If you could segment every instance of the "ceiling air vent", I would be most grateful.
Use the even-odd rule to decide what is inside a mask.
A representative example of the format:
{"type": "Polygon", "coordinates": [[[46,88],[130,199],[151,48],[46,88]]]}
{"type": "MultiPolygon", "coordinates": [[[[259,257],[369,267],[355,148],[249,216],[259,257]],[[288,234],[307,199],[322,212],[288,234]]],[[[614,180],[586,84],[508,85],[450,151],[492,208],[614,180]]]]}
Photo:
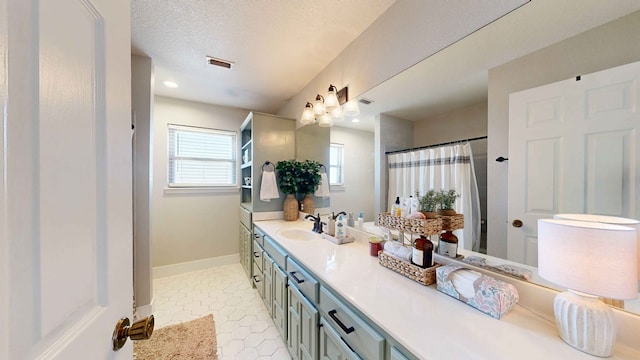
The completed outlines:
{"type": "Polygon", "coordinates": [[[374,102],[371,100],[365,99],[367,98],[363,98],[358,101],[363,104],[368,105],[374,102]]]}
{"type": "Polygon", "coordinates": [[[234,65],[234,62],[213,57],[209,56],[206,57],[207,64],[212,65],[213,65],[229,69],[232,69],[234,65]]]}

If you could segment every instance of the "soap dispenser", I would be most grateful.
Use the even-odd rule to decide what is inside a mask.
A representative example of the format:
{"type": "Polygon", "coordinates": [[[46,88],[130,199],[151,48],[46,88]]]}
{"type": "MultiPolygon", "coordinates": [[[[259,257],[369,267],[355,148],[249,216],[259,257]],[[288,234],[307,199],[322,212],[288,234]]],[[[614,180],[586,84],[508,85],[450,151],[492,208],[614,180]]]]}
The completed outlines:
{"type": "Polygon", "coordinates": [[[336,238],[341,240],[345,238],[346,234],[346,227],[344,223],[343,216],[339,214],[335,227],[335,236],[336,238]]]}

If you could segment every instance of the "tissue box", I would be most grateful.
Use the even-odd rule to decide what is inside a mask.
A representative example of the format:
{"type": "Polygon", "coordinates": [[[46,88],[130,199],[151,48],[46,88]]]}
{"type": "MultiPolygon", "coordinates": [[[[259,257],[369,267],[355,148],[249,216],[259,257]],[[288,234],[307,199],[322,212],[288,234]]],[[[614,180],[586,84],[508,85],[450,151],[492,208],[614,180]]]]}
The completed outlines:
{"type": "Polygon", "coordinates": [[[466,298],[460,295],[456,290],[450,278],[451,274],[456,271],[462,269],[466,269],[463,266],[451,264],[437,268],[436,275],[437,289],[442,292],[471,306],[499,320],[514,307],[520,299],[516,288],[510,284],[484,275],[474,282],[475,296],[470,298],[466,298]]]}

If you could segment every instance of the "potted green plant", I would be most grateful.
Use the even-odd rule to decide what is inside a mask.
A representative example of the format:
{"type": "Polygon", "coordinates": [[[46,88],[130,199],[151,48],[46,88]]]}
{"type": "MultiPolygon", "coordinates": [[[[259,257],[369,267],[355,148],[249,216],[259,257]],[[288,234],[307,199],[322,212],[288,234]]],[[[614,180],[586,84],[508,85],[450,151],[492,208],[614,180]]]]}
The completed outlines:
{"type": "Polygon", "coordinates": [[[442,190],[439,195],[439,203],[440,207],[438,213],[441,215],[451,216],[457,214],[453,208],[455,201],[460,195],[456,193],[455,189],[451,189],[447,191],[442,190]]]}
{"type": "Polygon", "coordinates": [[[321,179],[320,171],[321,165],[319,162],[312,160],[306,160],[297,163],[299,167],[298,180],[298,193],[304,197],[302,200],[302,211],[311,214],[315,211],[313,194],[317,189],[321,179]]]}
{"type": "Polygon", "coordinates": [[[427,219],[437,218],[437,207],[440,201],[439,196],[440,198],[440,193],[433,190],[428,190],[424,195],[420,196],[419,192],[415,193],[419,200],[419,207],[420,211],[424,214],[427,219]]]}
{"type": "Polygon", "coordinates": [[[293,221],[298,219],[298,202],[295,195],[299,190],[300,167],[299,162],[293,159],[289,160],[284,160],[277,162],[276,169],[279,189],[288,196],[286,197],[284,203],[284,220],[289,221],[293,221]]]}

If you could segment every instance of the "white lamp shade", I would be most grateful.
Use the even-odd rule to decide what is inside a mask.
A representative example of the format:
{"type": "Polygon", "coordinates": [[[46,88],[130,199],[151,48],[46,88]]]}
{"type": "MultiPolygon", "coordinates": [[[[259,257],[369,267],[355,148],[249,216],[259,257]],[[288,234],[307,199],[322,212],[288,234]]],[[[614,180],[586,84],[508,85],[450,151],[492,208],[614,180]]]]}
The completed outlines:
{"type": "Polygon", "coordinates": [[[314,102],[313,109],[314,115],[318,116],[319,117],[325,113],[325,106],[322,100],[318,99],[314,102]]]}
{"type": "Polygon", "coordinates": [[[640,280],[640,221],[633,219],[609,216],[592,214],[556,214],[553,219],[559,219],[594,222],[618,225],[632,227],[636,229],[638,249],[638,255],[637,253],[638,263],[638,270],[637,275],[640,280]]]}
{"type": "Polygon", "coordinates": [[[330,111],[330,113],[334,122],[342,122],[344,119],[342,112],[342,109],[339,107],[337,107],[330,111]]]}
{"type": "Polygon", "coordinates": [[[360,112],[358,104],[356,100],[354,99],[347,101],[344,105],[344,110],[343,112],[344,116],[356,116],[360,114],[360,112]]]}
{"type": "Polygon", "coordinates": [[[330,90],[325,98],[324,104],[327,112],[330,112],[336,108],[339,108],[340,105],[335,91],[334,90],[330,90]]]}
{"type": "Polygon", "coordinates": [[[636,230],[630,227],[592,222],[552,219],[540,219],[538,223],[538,269],[540,276],[552,282],[570,289],[593,295],[617,299],[634,299],[638,296],[637,277],[637,239],[636,230]]]}
{"type": "Polygon", "coordinates": [[[301,117],[300,122],[303,125],[307,125],[311,124],[315,122],[315,117],[311,107],[306,107],[305,108],[301,117]]]}
{"type": "Polygon", "coordinates": [[[320,117],[318,125],[321,127],[329,127],[333,126],[333,123],[331,115],[328,113],[326,113],[320,117]]]}

